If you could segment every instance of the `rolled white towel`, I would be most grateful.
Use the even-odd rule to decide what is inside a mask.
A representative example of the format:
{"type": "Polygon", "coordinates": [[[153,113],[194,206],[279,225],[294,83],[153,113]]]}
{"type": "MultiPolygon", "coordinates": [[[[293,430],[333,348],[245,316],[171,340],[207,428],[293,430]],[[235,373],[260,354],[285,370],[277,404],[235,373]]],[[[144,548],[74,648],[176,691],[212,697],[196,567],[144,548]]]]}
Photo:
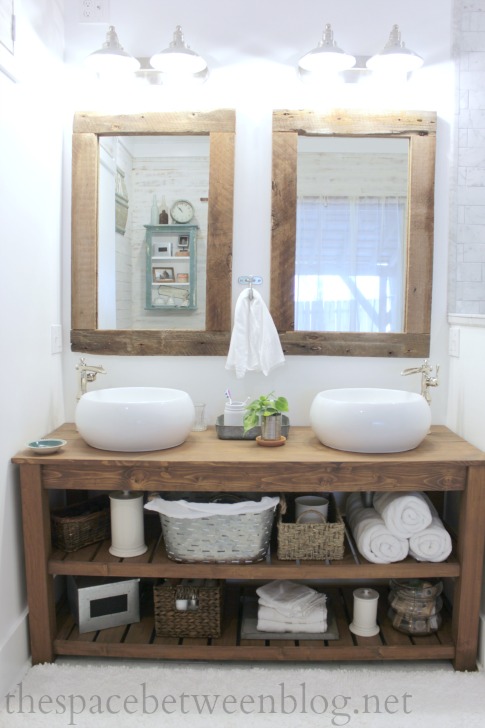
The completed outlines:
{"type": "Polygon", "coordinates": [[[431,524],[432,515],[427,498],[420,492],[401,493],[389,492],[383,492],[374,494],[373,506],[382,517],[386,526],[390,532],[401,538],[409,538],[414,534],[424,530],[431,524]]]}
{"type": "Polygon", "coordinates": [[[438,515],[433,515],[431,525],[422,531],[412,536],[409,540],[409,552],[416,560],[421,561],[440,562],[445,560],[450,554],[452,550],[452,543],[450,535],[444,526],[438,515]]]}
{"type": "Polygon", "coordinates": [[[263,605],[259,605],[258,610],[258,619],[269,621],[285,623],[286,624],[290,623],[297,625],[319,623],[327,619],[327,610],[325,602],[325,596],[322,595],[321,603],[305,616],[294,617],[290,618],[282,614],[275,609],[263,605]]]}
{"type": "Polygon", "coordinates": [[[259,598],[259,603],[265,606],[273,608],[282,614],[290,618],[297,617],[302,617],[311,612],[315,604],[320,602],[323,595],[314,589],[305,585],[287,580],[275,580],[264,585],[258,588],[256,592],[259,598]]]}
{"type": "Polygon", "coordinates": [[[409,545],[408,540],[397,536],[389,531],[379,513],[373,508],[364,508],[360,493],[353,493],[348,498],[346,504],[346,511],[347,519],[359,551],[365,558],[374,563],[391,563],[403,560],[408,555],[409,545]]]}

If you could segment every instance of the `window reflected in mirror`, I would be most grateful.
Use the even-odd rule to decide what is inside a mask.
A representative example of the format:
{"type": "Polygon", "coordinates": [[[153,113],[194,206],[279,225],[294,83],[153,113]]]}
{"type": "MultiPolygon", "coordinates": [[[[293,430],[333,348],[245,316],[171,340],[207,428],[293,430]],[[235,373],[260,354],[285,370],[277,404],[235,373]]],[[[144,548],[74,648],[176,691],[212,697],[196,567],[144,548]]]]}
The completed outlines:
{"type": "Polygon", "coordinates": [[[295,263],[295,330],[385,333],[403,331],[403,325],[408,175],[408,139],[330,137],[300,137],[298,141],[296,240],[295,263]]]}

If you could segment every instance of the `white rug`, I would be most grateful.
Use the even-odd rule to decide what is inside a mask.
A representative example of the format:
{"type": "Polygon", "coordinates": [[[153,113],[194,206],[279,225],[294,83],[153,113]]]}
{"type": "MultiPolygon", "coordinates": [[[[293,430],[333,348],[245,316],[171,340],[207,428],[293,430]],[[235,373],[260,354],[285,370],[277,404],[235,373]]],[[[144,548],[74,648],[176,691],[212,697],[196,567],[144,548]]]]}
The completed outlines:
{"type": "Polygon", "coordinates": [[[357,728],[482,728],[485,724],[485,676],[484,672],[456,673],[447,664],[438,668],[434,664],[392,665],[383,663],[368,665],[361,663],[343,667],[334,663],[307,667],[269,664],[261,666],[137,662],[126,664],[66,660],[32,668],[2,704],[0,711],[0,728],[61,728],[73,726],[80,728],[132,728],[135,723],[146,728],[206,728],[220,726],[224,728],[255,727],[322,728],[333,726],[349,726],[357,728]]]}

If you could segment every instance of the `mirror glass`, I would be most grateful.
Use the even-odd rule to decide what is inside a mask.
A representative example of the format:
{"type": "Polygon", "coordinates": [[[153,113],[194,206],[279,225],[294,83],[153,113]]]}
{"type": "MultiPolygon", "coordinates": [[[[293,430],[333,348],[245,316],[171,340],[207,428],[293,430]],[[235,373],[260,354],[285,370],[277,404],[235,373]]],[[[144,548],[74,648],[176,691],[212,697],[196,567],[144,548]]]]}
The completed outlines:
{"type": "Polygon", "coordinates": [[[205,330],[206,281],[210,140],[208,136],[163,136],[124,136],[104,137],[100,139],[98,231],[98,329],[180,329],[205,330]],[[184,248],[183,230],[173,228],[172,206],[179,200],[189,201],[195,213],[188,223],[197,227],[191,253],[184,248]],[[157,224],[165,212],[164,225],[147,233],[146,225],[157,224]],[[174,280],[156,282],[154,278],[162,273],[174,280]]]}
{"type": "Polygon", "coordinates": [[[273,112],[271,283],[270,310],[278,330],[285,354],[351,356],[424,357],[429,356],[432,282],[436,117],[434,112],[408,111],[371,113],[354,110],[337,110],[328,114],[309,110],[278,110],[273,112]]]}
{"type": "Polygon", "coordinates": [[[214,111],[158,112],[111,116],[90,112],[79,112],[74,115],[72,146],[72,178],[71,351],[120,355],[226,355],[230,342],[234,176],[235,110],[219,109],[214,111]],[[184,200],[183,211],[176,212],[175,203],[184,200]],[[165,204],[167,216],[159,218],[165,204]]]}
{"type": "Polygon", "coordinates": [[[403,331],[403,326],[408,178],[408,140],[360,137],[300,137],[298,141],[296,242],[295,263],[295,330],[317,331],[392,332],[403,331]]]}

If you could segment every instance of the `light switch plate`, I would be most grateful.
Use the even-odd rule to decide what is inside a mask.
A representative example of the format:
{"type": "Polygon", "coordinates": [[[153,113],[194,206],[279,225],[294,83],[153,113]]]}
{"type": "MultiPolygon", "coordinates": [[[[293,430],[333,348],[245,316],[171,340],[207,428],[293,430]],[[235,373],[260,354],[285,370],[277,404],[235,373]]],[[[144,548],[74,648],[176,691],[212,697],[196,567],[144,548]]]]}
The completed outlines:
{"type": "Polygon", "coordinates": [[[61,325],[57,324],[55,325],[51,325],[51,353],[53,354],[62,353],[62,329],[61,325]]]}

